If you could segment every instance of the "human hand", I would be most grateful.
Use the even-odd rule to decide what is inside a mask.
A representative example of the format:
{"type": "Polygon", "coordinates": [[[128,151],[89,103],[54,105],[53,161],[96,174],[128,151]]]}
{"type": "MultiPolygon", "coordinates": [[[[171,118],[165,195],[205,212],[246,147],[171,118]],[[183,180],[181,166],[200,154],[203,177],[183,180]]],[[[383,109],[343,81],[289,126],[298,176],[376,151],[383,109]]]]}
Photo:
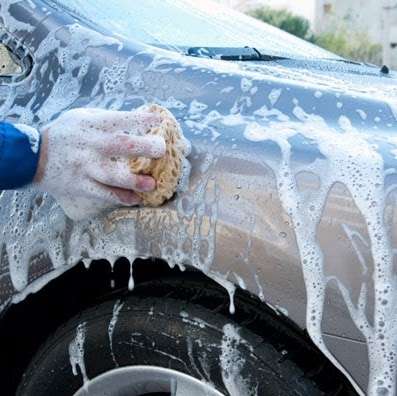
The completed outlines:
{"type": "Polygon", "coordinates": [[[76,109],[65,112],[57,119],[43,128],[39,164],[34,183],[39,190],[47,192],[53,196],[72,220],[80,220],[97,214],[107,208],[119,206],[135,206],[141,202],[135,191],[144,192],[155,190],[156,181],[148,176],[132,174],[128,164],[128,158],[135,157],[161,158],[165,152],[165,143],[163,138],[157,136],[145,135],[146,131],[159,123],[160,119],[154,114],[141,109],[129,112],[122,112],[93,109],[76,109]]]}

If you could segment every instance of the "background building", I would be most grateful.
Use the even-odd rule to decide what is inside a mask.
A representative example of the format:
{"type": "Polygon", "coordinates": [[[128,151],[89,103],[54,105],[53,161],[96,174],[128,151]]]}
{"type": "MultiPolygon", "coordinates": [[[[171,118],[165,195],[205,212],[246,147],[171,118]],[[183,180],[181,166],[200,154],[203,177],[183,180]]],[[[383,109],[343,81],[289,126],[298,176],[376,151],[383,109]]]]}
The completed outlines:
{"type": "Polygon", "coordinates": [[[217,0],[219,2],[244,12],[263,6],[269,6],[274,8],[287,9],[299,15],[304,16],[312,22],[313,22],[315,7],[314,0],[217,0]]]}
{"type": "Polygon", "coordinates": [[[382,53],[383,63],[397,70],[397,0],[217,0],[219,2],[244,12],[262,6],[269,6],[275,8],[285,8],[296,14],[304,16],[310,21],[313,31],[318,34],[330,31],[335,31],[342,28],[347,34],[365,34],[375,44],[381,44],[383,49],[382,53]]]}
{"type": "Polygon", "coordinates": [[[342,25],[354,32],[362,33],[366,33],[371,40],[375,43],[381,43],[383,50],[383,63],[391,66],[397,69],[397,0],[315,0],[315,8],[313,24],[313,30],[317,33],[337,29],[342,25]]]}
{"type": "Polygon", "coordinates": [[[397,68],[397,0],[391,1],[383,1],[383,21],[384,25],[382,41],[384,53],[383,54],[384,64],[391,64],[395,68],[397,68]]]}

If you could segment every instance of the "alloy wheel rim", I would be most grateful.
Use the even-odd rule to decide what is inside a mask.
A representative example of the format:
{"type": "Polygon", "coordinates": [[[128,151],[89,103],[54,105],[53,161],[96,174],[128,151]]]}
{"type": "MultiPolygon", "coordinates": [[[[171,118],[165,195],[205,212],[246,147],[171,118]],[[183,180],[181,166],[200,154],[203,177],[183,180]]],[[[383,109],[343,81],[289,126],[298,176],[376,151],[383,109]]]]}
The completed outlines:
{"type": "Polygon", "coordinates": [[[219,392],[213,386],[181,372],[156,366],[129,366],[112,370],[100,375],[84,384],[73,396],[77,396],[160,396],[224,396],[219,392]]]}

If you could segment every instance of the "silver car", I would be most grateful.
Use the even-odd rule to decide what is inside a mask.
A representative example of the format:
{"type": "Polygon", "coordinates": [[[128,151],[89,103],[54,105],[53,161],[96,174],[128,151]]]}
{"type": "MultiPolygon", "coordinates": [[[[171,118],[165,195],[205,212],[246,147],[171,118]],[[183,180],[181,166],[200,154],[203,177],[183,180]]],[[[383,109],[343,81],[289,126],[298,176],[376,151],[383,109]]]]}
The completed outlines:
{"type": "Polygon", "coordinates": [[[95,0],[2,0],[0,6],[0,113],[4,119],[41,127],[69,108],[88,107],[129,110],[147,103],[158,103],[172,111],[192,145],[190,167],[175,197],[161,208],[115,209],[88,221],[72,222],[50,196],[29,189],[0,192],[0,346],[1,393],[5,395],[178,395],[395,395],[397,347],[396,218],[397,146],[397,77],[390,69],[348,61],[251,18],[204,0],[148,0],[139,2],[95,0]]]}

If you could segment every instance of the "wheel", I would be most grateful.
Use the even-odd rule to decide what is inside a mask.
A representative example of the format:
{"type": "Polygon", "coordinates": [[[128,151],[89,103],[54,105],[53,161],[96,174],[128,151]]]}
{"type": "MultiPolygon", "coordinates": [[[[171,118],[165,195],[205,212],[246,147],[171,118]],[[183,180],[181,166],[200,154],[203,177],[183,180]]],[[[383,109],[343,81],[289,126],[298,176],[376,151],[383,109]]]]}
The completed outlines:
{"type": "Polygon", "coordinates": [[[24,375],[18,390],[17,396],[126,395],[161,395],[192,396],[205,395],[214,396],[220,394],[234,396],[285,396],[295,395],[314,396],[323,394],[310,379],[306,378],[295,364],[288,360],[269,343],[247,330],[233,323],[229,318],[198,305],[168,297],[158,298],[129,295],[119,300],[108,301],[85,311],[62,326],[48,339],[35,356],[24,375]]]}

